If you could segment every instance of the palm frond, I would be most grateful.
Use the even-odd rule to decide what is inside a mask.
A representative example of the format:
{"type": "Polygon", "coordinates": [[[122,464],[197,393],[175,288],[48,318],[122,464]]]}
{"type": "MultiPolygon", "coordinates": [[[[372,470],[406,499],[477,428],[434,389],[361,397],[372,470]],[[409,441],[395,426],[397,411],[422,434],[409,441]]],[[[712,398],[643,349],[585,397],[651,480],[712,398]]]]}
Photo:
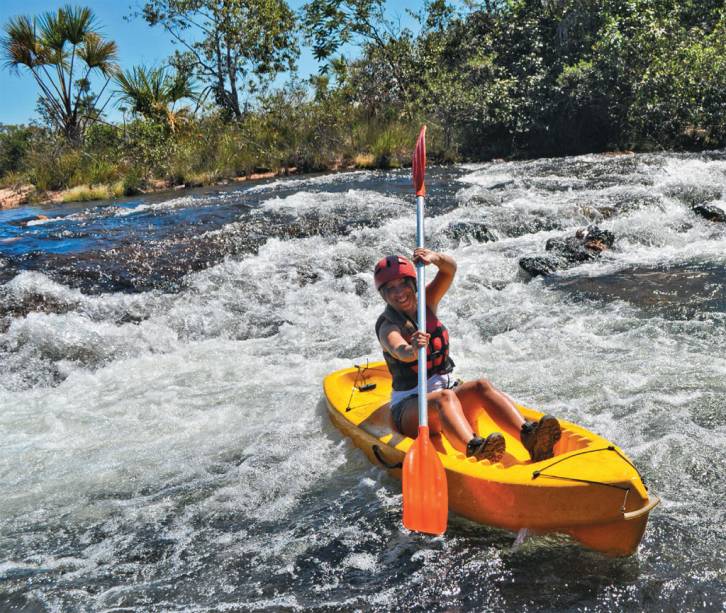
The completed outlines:
{"type": "Polygon", "coordinates": [[[195,84],[191,76],[185,72],[177,72],[174,76],[167,76],[166,93],[167,102],[173,103],[185,98],[196,101],[199,96],[199,91],[195,88],[195,84]]]}
{"type": "Polygon", "coordinates": [[[95,16],[92,10],[86,7],[76,7],[66,6],[58,12],[61,16],[61,23],[59,24],[65,39],[73,45],[80,45],[86,38],[90,34],[98,35],[95,16]]]}
{"type": "Polygon", "coordinates": [[[45,13],[38,18],[38,24],[42,45],[58,53],[62,53],[67,39],[64,29],[64,20],[62,8],[57,11],[49,11],[45,13]]]}
{"type": "Polygon", "coordinates": [[[120,89],[116,92],[122,100],[130,105],[132,112],[146,116],[158,116],[158,103],[162,101],[161,93],[163,89],[164,74],[162,70],[157,68],[148,68],[144,66],[134,66],[130,70],[120,71],[115,75],[115,80],[120,89]]]}
{"type": "Polygon", "coordinates": [[[118,48],[115,42],[102,39],[97,33],[87,33],[82,40],[82,44],[78,47],[78,55],[87,65],[91,69],[99,69],[103,74],[107,75],[111,73],[116,66],[118,48]]]}
{"type": "Polygon", "coordinates": [[[149,68],[142,66],[136,66],[126,71],[120,71],[115,75],[115,80],[120,89],[116,91],[121,100],[129,105],[133,113],[139,114],[149,118],[165,121],[173,132],[181,119],[189,115],[189,110],[185,108],[176,111],[172,110],[174,103],[185,98],[196,100],[199,95],[189,74],[184,72],[169,74],[165,68],[149,68]]]}
{"type": "Polygon", "coordinates": [[[36,33],[33,21],[26,16],[19,16],[10,19],[4,28],[5,33],[0,44],[5,62],[5,67],[17,70],[20,64],[32,69],[38,62],[38,58],[41,45],[36,33]]]}

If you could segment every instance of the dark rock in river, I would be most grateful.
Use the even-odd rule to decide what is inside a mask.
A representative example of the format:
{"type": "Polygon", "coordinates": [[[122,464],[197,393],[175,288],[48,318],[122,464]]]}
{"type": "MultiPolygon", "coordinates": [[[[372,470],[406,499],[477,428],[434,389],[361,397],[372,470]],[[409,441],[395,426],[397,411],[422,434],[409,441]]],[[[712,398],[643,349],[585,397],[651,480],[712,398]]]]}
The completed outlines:
{"type": "Polygon", "coordinates": [[[544,276],[552,274],[562,267],[564,263],[561,259],[553,256],[526,256],[520,259],[519,264],[520,268],[531,277],[540,276],[544,276]]]}
{"type": "Polygon", "coordinates": [[[718,206],[706,204],[698,204],[692,207],[692,209],[695,213],[710,221],[722,222],[726,222],[726,211],[718,206]]]}
{"type": "Polygon", "coordinates": [[[614,243],[615,237],[613,233],[607,230],[602,230],[596,226],[589,226],[587,230],[581,229],[573,236],[565,238],[553,238],[548,240],[545,247],[549,254],[544,256],[528,256],[521,258],[519,263],[521,270],[531,277],[551,275],[557,270],[566,268],[578,263],[594,260],[605,250],[611,248],[614,243]]]}
{"type": "Polygon", "coordinates": [[[447,236],[454,240],[460,240],[463,238],[469,238],[478,242],[486,242],[495,241],[496,237],[492,233],[485,224],[478,222],[456,222],[447,227],[444,232],[447,236]]]}
{"type": "Polygon", "coordinates": [[[501,203],[501,199],[497,196],[493,194],[487,193],[478,193],[471,196],[466,202],[466,206],[499,206],[501,203]]]}

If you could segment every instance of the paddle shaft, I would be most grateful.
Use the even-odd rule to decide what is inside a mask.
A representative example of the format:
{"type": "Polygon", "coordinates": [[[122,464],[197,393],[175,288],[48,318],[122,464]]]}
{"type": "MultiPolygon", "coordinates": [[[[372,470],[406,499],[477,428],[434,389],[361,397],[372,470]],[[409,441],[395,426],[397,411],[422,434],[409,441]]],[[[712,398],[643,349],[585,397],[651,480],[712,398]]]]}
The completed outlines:
{"type": "MultiPolygon", "coordinates": [[[[446,529],[448,513],[448,490],[445,470],[437,451],[429,437],[427,413],[427,347],[419,347],[418,352],[418,406],[419,420],[418,435],[405,454],[402,470],[403,524],[407,529],[437,535],[443,534],[446,529]]],[[[413,181],[416,193],[417,232],[416,241],[417,248],[424,248],[424,203],[425,187],[424,183],[426,159],[425,138],[426,127],[422,125],[412,159],[413,181]]],[[[425,263],[419,260],[416,265],[417,293],[417,322],[419,331],[426,332],[426,300],[425,263]]]]}
{"type": "MultiPolygon", "coordinates": [[[[427,347],[418,347],[418,413],[419,427],[428,426],[427,411],[427,347]]],[[[426,332],[426,300],[425,267],[424,263],[420,261],[416,263],[417,285],[417,320],[419,330],[426,332]]],[[[424,248],[424,196],[417,196],[416,201],[417,222],[416,227],[416,242],[417,248],[424,248]]]]}

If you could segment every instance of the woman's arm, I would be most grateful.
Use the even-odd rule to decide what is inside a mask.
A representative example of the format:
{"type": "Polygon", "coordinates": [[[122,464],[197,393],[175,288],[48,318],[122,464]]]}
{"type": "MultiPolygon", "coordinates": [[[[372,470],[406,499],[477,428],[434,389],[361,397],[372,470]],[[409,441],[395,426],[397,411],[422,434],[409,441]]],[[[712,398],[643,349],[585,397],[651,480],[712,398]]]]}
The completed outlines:
{"type": "Polygon", "coordinates": [[[384,350],[400,361],[405,362],[413,362],[417,360],[418,348],[427,346],[430,336],[427,332],[415,331],[411,336],[411,343],[407,342],[401,333],[399,328],[393,324],[389,323],[384,323],[381,327],[379,340],[384,350]]]}
{"type": "Polygon", "coordinates": [[[433,313],[437,312],[438,304],[450,287],[456,273],[457,265],[455,261],[451,256],[423,248],[417,248],[414,253],[414,262],[422,261],[425,265],[434,264],[438,269],[436,276],[426,287],[426,297],[427,305],[433,313]]]}

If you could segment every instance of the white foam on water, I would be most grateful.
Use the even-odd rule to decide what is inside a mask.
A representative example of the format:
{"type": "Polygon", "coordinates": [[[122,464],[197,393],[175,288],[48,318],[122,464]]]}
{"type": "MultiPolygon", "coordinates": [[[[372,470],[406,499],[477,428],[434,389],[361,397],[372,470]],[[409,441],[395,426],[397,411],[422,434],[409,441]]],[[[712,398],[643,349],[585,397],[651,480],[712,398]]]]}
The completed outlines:
{"type": "Polygon", "coordinates": [[[678,185],[714,186],[726,188],[726,160],[708,160],[700,158],[685,159],[677,158],[666,158],[660,171],[655,173],[653,179],[655,184],[667,186],[678,185]]]}
{"type": "Polygon", "coordinates": [[[181,208],[185,208],[190,206],[199,204],[199,198],[189,195],[158,202],[143,203],[130,208],[123,208],[119,207],[115,212],[115,216],[120,217],[124,217],[150,211],[158,212],[171,210],[181,208]]]}
{"type": "Polygon", "coordinates": [[[311,211],[318,213],[333,208],[345,212],[358,209],[375,211],[379,213],[392,211],[403,212],[404,208],[410,208],[410,203],[398,198],[391,197],[371,190],[364,190],[350,189],[343,193],[329,192],[317,192],[301,191],[285,197],[273,197],[266,200],[261,204],[261,210],[290,214],[299,214],[311,211]]]}
{"type": "Polygon", "coordinates": [[[343,183],[347,184],[357,182],[363,182],[371,179],[382,173],[373,171],[353,171],[349,172],[342,172],[334,174],[328,174],[312,177],[297,178],[293,177],[275,180],[267,183],[252,186],[244,190],[248,193],[261,193],[283,189],[291,189],[298,188],[301,190],[311,187],[320,186],[324,187],[337,184],[343,183]]]}
{"type": "Polygon", "coordinates": [[[55,218],[41,219],[33,219],[27,222],[26,225],[31,227],[33,226],[42,225],[68,219],[68,217],[53,217],[55,218]]]}

